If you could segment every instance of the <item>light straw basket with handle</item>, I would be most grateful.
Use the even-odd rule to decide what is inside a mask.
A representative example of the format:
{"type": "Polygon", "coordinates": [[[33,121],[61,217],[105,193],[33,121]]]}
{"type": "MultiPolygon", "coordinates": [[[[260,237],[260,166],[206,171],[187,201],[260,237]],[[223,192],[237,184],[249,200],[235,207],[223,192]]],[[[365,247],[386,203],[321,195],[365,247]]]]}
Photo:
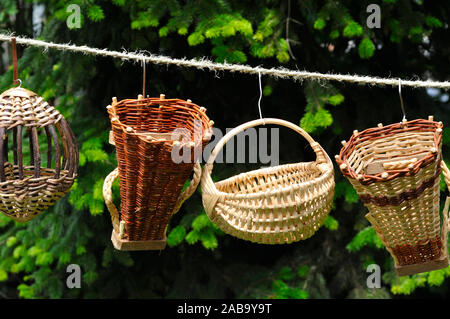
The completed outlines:
{"type": "Polygon", "coordinates": [[[334,174],[332,162],[322,147],[297,125],[280,119],[268,118],[248,122],[237,127],[226,134],[216,145],[203,169],[201,185],[204,208],[211,221],[225,232],[238,238],[264,244],[278,244],[289,243],[306,239],[312,236],[323,223],[331,208],[334,192],[334,174]],[[213,183],[211,176],[214,162],[219,152],[232,137],[249,128],[264,124],[273,124],[287,127],[297,132],[309,142],[316,155],[316,160],[311,162],[288,164],[264,168],[240,174],[219,182],[213,183]]]}
{"type": "Polygon", "coordinates": [[[351,183],[369,211],[366,216],[394,259],[396,271],[400,275],[408,275],[448,267],[447,236],[447,219],[448,201],[444,210],[442,223],[439,211],[440,183],[440,174],[442,168],[448,186],[450,176],[441,156],[442,122],[435,122],[431,115],[428,120],[421,119],[393,124],[385,126],[379,123],[378,127],[354,133],[348,142],[343,141],[343,147],[336,159],[343,174],[351,183]]]}

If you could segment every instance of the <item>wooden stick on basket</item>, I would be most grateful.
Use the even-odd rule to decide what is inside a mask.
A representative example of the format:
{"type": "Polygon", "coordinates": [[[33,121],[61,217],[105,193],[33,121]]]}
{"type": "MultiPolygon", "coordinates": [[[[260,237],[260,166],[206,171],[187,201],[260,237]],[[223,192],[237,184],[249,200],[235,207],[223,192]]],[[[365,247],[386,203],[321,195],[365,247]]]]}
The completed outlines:
{"type": "Polygon", "coordinates": [[[309,136],[306,132],[296,125],[281,119],[267,118],[249,122],[241,125],[228,132],[218,143],[211,154],[203,169],[201,185],[204,208],[211,221],[225,232],[238,238],[264,244],[278,244],[289,243],[306,239],[312,236],[323,223],[331,208],[334,192],[334,176],[333,165],[329,157],[322,147],[309,136]],[[264,124],[274,124],[287,127],[297,132],[309,142],[316,155],[316,160],[312,162],[289,164],[265,168],[241,174],[216,183],[212,181],[211,175],[215,158],[226,143],[234,136],[248,128],[264,124]]]}

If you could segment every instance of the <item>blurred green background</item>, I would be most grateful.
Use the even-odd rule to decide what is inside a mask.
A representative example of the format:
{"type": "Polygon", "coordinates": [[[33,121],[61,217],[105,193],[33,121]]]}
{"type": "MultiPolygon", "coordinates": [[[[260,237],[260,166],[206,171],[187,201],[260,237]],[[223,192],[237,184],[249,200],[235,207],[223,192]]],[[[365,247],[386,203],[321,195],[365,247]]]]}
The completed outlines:
{"type": "MultiPolygon", "coordinates": [[[[76,135],[80,149],[79,177],[70,193],[44,214],[25,224],[15,223],[2,215],[0,219],[0,298],[382,298],[447,297],[450,268],[407,277],[397,277],[393,269],[393,261],[364,216],[366,210],[353,189],[336,167],[336,189],[334,207],[324,226],[311,238],[303,242],[279,246],[256,245],[225,235],[211,224],[201,205],[201,195],[198,190],[171,220],[168,232],[168,247],[160,252],[121,252],[114,250],[110,241],[111,222],[102,197],[103,180],[117,165],[113,146],[108,144],[109,120],[105,109],[114,95],[119,99],[136,98],[142,89],[142,65],[109,58],[19,46],[19,74],[24,86],[43,96],[65,116],[76,135]],[[66,266],[73,263],[80,265],[83,273],[81,289],[66,289],[66,266]],[[368,289],[366,266],[373,263],[380,264],[383,275],[381,289],[368,289]]],[[[448,80],[450,56],[449,28],[450,2],[413,0],[321,1],[173,0],[84,0],[62,1],[1,0],[0,5],[0,32],[38,38],[59,43],[70,43],[120,51],[127,49],[182,58],[206,58],[216,61],[314,71],[421,79],[448,80]],[[367,5],[377,3],[381,9],[381,28],[367,28],[367,5]],[[81,16],[80,28],[69,28],[66,21],[72,13],[66,10],[69,4],[79,4],[81,16]]],[[[332,158],[339,152],[341,140],[348,139],[353,130],[401,121],[402,116],[397,88],[364,86],[342,83],[278,80],[263,76],[262,112],[265,117],[277,117],[299,124],[321,144],[332,158]]],[[[192,100],[207,109],[207,114],[222,131],[259,117],[257,106],[259,94],[258,76],[207,71],[159,65],[147,65],[147,94],[192,100]]],[[[404,88],[402,92],[408,119],[425,118],[431,114],[448,125],[449,94],[438,89],[404,88]]],[[[292,130],[280,129],[280,163],[310,160],[314,154],[292,130]]],[[[0,46],[0,92],[12,87],[12,72],[9,42],[0,46]]],[[[254,168],[259,165],[216,164],[213,178],[220,179],[254,168]]],[[[444,158],[449,159],[450,131],[445,127],[443,143],[444,158]]],[[[115,183],[115,198],[120,197],[115,183]]]]}

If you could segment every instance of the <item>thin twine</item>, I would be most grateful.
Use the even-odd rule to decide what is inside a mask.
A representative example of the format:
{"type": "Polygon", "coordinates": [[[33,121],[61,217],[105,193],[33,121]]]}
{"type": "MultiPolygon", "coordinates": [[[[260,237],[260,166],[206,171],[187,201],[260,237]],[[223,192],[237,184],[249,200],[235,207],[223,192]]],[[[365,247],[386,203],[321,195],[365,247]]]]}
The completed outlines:
{"type": "Polygon", "coordinates": [[[262,115],[261,106],[261,101],[263,93],[262,88],[261,77],[261,73],[259,73],[259,88],[260,94],[258,102],[258,107],[259,111],[260,119],[263,120],[264,125],[266,124],[265,121],[265,120],[262,115]]]}
{"type": "Polygon", "coordinates": [[[402,108],[403,117],[402,121],[406,121],[406,115],[403,101],[401,89],[402,82],[400,78],[398,81],[398,88],[400,100],[401,110],[402,108]]]}
{"type": "MultiPolygon", "coordinates": [[[[295,80],[299,80],[310,79],[318,81],[324,80],[346,82],[363,85],[378,86],[395,86],[399,83],[397,79],[387,78],[382,78],[369,76],[323,73],[293,70],[282,68],[269,68],[253,67],[246,65],[211,62],[205,58],[195,59],[178,59],[154,54],[145,55],[141,53],[134,53],[111,51],[104,49],[91,48],[86,46],[79,46],[68,44],[61,44],[20,37],[15,37],[18,44],[39,47],[43,47],[45,52],[50,48],[64,51],[79,52],[86,54],[114,57],[127,61],[127,60],[138,61],[144,60],[148,63],[174,65],[181,67],[191,67],[203,70],[207,69],[211,71],[223,71],[236,72],[248,74],[261,74],[277,78],[291,78],[295,80]]],[[[448,90],[450,88],[450,81],[428,81],[419,80],[415,81],[407,80],[402,80],[402,86],[416,87],[437,88],[448,90]]],[[[11,41],[12,36],[4,34],[0,34],[0,41],[11,41]]]]}

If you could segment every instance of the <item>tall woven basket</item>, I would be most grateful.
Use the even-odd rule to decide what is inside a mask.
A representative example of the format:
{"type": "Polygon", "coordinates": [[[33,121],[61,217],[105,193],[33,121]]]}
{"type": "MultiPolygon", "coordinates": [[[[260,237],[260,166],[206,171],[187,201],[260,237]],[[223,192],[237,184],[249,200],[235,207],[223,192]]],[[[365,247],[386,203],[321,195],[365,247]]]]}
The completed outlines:
{"type": "Polygon", "coordinates": [[[225,232],[238,238],[262,244],[284,244],[306,239],[312,236],[323,223],[331,208],[334,192],[334,176],[333,165],[329,157],[322,147],[309,136],[306,132],[296,125],[286,121],[278,119],[269,118],[262,120],[256,120],[241,125],[233,129],[222,138],[215,147],[203,169],[201,185],[204,208],[211,221],[225,232]],[[288,164],[265,168],[248,172],[214,183],[211,177],[214,161],[219,152],[232,137],[249,128],[265,124],[273,124],[287,127],[297,132],[309,142],[316,155],[316,160],[311,162],[288,164]]]}
{"type": "Polygon", "coordinates": [[[158,98],[148,98],[128,99],[118,102],[114,97],[112,104],[107,108],[112,125],[111,141],[116,148],[118,168],[105,179],[104,188],[104,197],[112,218],[113,228],[112,240],[115,247],[120,250],[139,250],[164,249],[166,241],[166,230],[170,217],[179,209],[181,205],[195,190],[200,180],[201,170],[198,160],[204,148],[211,138],[213,122],[206,116],[205,109],[191,102],[178,99],[166,99],[163,94],[158,98]],[[120,183],[121,202],[119,214],[112,201],[111,184],[118,175],[120,183]],[[183,186],[194,170],[194,177],[188,188],[182,193],[183,186]],[[179,155],[179,159],[174,158],[179,155]]]}
{"type": "Polygon", "coordinates": [[[442,223],[439,212],[440,190],[440,174],[442,169],[448,186],[450,176],[441,155],[442,122],[435,122],[431,115],[427,120],[421,119],[384,126],[380,123],[377,127],[354,133],[348,142],[343,141],[343,147],[336,159],[342,172],[348,179],[369,211],[366,216],[394,259],[397,273],[402,276],[448,267],[447,234],[447,220],[448,200],[444,210],[442,223]]]}

